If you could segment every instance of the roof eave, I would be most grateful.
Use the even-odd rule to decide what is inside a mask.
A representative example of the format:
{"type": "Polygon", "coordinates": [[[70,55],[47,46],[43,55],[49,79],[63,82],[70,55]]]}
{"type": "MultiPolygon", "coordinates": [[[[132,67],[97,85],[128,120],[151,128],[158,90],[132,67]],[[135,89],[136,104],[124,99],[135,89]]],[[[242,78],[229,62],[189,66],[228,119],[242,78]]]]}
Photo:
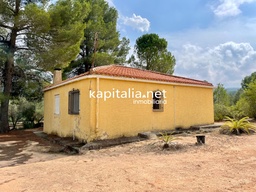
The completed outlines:
{"type": "Polygon", "coordinates": [[[209,88],[213,89],[215,87],[210,83],[204,85],[202,84],[183,83],[177,82],[173,82],[156,80],[137,78],[123,77],[117,76],[113,76],[98,74],[88,74],[86,75],[80,76],[79,78],[69,79],[68,81],[64,81],[58,84],[47,87],[43,90],[45,92],[65,85],[68,84],[86,79],[100,78],[104,79],[108,79],[126,81],[132,81],[150,83],[165,84],[170,85],[185,86],[196,87],[209,88]]]}

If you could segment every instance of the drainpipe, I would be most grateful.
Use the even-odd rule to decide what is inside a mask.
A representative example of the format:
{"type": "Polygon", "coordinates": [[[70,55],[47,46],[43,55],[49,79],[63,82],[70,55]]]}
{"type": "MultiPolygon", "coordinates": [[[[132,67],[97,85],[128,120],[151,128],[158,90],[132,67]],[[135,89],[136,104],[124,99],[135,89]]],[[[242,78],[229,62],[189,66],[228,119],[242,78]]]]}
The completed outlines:
{"type": "MultiPolygon", "coordinates": [[[[97,137],[97,134],[99,126],[99,97],[96,97],[96,126],[95,131],[97,137]]],[[[99,77],[97,77],[97,94],[99,91],[99,85],[100,87],[99,83],[100,85],[99,77]]]]}
{"type": "Polygon", "coordinates": [[[173,94],[174,92],[173,106],[174,104],[174,128],[176,128],[176,86],[174,85],[173,94]]]}

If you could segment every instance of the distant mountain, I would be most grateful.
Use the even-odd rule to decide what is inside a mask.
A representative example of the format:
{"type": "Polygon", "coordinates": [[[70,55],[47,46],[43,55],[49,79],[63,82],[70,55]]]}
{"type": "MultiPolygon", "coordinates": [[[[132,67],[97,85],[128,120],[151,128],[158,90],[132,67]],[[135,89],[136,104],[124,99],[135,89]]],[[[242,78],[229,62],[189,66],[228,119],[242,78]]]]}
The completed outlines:
{"type": "Polygon", "coordinates": [[[227,92],[229,93],[233,93],[237,92],[240,88],[226,88],[227,92]]]}

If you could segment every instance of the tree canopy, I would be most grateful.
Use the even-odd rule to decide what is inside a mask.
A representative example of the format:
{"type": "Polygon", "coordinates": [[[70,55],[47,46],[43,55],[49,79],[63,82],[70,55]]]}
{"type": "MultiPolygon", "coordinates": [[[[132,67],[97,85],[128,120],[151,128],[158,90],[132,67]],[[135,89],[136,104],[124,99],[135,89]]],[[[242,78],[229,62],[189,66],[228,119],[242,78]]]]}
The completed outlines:
{"type": "Polygon", "coordinates": [[[214,104],[218,104],[228,106],[230,105],[230,99],[229,94],[228,94],[226,89],[224,88],[223,84],[219,83],[217,87],[214,90],[213,94],[214,100],[214,104]]]}
{"type": "Polygon", "coordinates": [[[242,89],[244,89],[248,88],[248,85],[252,82],[256,80],[256,72],[253,72],[251,75],[247,76],[243,79],[241,83],[242,89]]]}
{"type": "Polygon", "coordinates": [[[70,64],[65,70],[65,72],[71,74],[71,76],[86,72],[93,66],[98,66],[115,63],[124,63],[129,50],[129,40],[123,37],[122,40],[119,40],[119,33],[117,30],[117,24],[118,12],[114,7],[110,7],[105,0],[87,0],[91,6],[91,10],[88,15],[84,20],[87,26],[84,31],[84,37],[82,42],[80,45],[80,52],[77,58],[73,60],[70,64]]]}
{"type": "Polygon", "coordinates": [[[175,62],[175,58],[167,49],[168,44],[166,40],[164,38],[160,38],[157,34],[146,34],[139,37],[136,41],[135,48],[135,52],[138,59],[138,61],[137,62],[135,56],[132,56],[129,61],[129,63],[130,63],[136,67],[143,68],[150,70],[157,71],[170,74],[173,74],[174,70],[175,62]]]}
{"type": "Polygon", "coordinates": [[[242,97],[246,99],[246,101],[249,105],[248,104],[249,108],[249,113],[252,117],[256,118],[256,80],[255,80],[251,82],[250,82],[247,87],[242,96],[242,97]]]}
{"type": "Polygon", "coordinates": [[[90,9],[88,2],[79,0],[59,0],[54,5],[48,6],[47,0],[0,0],[0,31],[5,32],[0,34],[0,39],[1,51],[5,54],[2,58],[1,78],[3,86],[3,93],[1,97],[1,109],[0,132],[4,132],[8,131],[8,107],[12,89],[12,85],[15,75],[15,68],[17,64],[16,60],[19,54],[23,55],[29,55],[27,64],[42,70],[52,70],[56,67],[65,66],[72,60],[75,58],[79,51],[81,42],[83,38],[83,33],[86,26],[85,25],[84,20],[88,14],[90,9]]]}

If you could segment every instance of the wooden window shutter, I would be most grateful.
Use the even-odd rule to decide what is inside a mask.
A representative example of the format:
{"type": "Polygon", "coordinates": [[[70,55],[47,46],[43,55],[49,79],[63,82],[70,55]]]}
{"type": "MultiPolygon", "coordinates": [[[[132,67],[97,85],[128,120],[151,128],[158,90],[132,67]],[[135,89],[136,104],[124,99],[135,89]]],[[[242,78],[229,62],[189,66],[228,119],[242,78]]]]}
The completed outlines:
{"type": "Polygon", "coordinates": [[[68,101],[68,114],[72,114],[72,91],[69,92],[68,101]]]}
{"type": "Polygon", "coordinates": [[[68,100],[68,114],[79,114],[80,110],[80,91],[78,90],[73,89],[72,91],[69,91],[68,100]]]}

